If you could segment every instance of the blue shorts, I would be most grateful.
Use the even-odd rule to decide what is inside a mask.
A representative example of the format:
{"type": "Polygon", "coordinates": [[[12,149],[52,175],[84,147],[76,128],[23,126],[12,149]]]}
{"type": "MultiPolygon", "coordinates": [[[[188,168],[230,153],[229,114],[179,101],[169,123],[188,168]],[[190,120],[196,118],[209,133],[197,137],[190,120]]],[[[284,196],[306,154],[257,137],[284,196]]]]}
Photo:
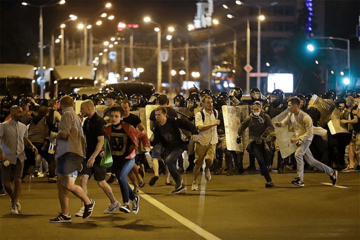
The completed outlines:
{"type": "Polygon", "coordinates": [[[56,168],[56,175],[60,175],[72,177],[77,178],[78,174],[78,170],[80,170],[81,165],[83,162],[84,158],[76,154],[69,152],[61,156],[57,159],[56,168]]]}

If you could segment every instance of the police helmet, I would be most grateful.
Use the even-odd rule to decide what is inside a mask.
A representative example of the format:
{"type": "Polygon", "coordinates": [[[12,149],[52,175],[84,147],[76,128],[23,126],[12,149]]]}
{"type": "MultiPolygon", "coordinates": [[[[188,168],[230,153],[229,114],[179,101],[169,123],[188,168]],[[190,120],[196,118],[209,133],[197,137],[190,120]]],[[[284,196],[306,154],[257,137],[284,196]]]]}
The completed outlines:
{"type": "Polygon", "coordinates": [[[204,89],[200,91],[200,96],[202,97],[206,95],[213,96],[213,94],[211,90],[207,89],[204,89]]]}
{"type": "Polygon", "coordinates": [[[242,89],[238,87],[233,87],[235,88],[231,88],[229,91],[229,96],[233,96],[239,100],[241,100],[243,94],[243,90],[242,89]]]}
{"type": "Polygon", "coordinates": [[[261,98],[261,94],[262,96],[260,89],[256,87],[257,88],[252,88],[250,91],[250,95],[252,100],[254,101],[262,99],[261,98]]]}
{"type": "Polygon", "coordinates": [[[189,108],[194,108],[198,107],[198,103],[200,102],[200,98],[196,95],[190,95],[186,100],[186,107],[189,108]]]}
{"type": "Polygon", "coordinates": [[[270,98],[270,103],[279,103],[283,102],[283,101],[285,97],[284,93],[283,91],[279,89],[276,89],[271,93],[270,98]]]}
{"type": "Polygon", "coordinates": [[[179,107],[185,107],[185,98],[181,95],[179,94],[175,96],[173,100],[173,102],[174,106],[179,107]]]}
{"type": "Polygon", "coordinates": [[[199,94],[199,90],[195,85],[189,89],[189,96],[193,95],[194,94],[198,95],[199,94]]]}
{"type": "Polygon", "coordinates": [[[157,98],[158,98],[160,94],[158,93],[153,93],[150,98],[148,102],[149,105],[155,105],[157,102],[157,98]]]}
{"type": "Polygon", "coordinates": [[[146,104],[146,102],[144,98],[141,94],[137,93],[136,93],[130,96],[131,107],[132,106],[134,108],[140,107],[144,107],[146,104]]]}
{"type": "Polygon", "coordinates": [[[216,100],[218,108],[219,107],[223,106],[224,105],[230,105],[230,98],[228,94],[224,95],[226,94],[221,94],[220,96],[219,94],[216,100]]]}

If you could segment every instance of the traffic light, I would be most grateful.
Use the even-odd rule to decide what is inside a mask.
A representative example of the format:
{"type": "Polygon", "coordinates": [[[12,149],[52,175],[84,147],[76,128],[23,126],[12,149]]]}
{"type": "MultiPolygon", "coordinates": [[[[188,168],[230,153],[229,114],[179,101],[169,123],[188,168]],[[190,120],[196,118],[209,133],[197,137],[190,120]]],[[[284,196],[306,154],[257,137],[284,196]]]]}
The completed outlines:
{"type": "Polygon", "coordinates": [[[315,50],[314,45],[310,43],[307,45],[307,49],[312,52],[315,50]]]}

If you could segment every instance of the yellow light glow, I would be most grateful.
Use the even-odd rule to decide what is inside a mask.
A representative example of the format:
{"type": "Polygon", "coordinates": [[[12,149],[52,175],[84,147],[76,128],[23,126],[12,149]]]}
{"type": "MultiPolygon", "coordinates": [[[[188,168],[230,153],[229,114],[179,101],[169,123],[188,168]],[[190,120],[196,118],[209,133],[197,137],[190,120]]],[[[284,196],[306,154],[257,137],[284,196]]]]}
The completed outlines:
{"type": "Polygon", "coordinates": [[[109,44],[109,42],[108,41],[104,41],[103,45],[106,46],[110,45],[109,44]]]}
{"type": "Polygon", "coordinates": [[[72,14],[68,16],[71,18],[69,19],[73,20],[73,21],[77,19],[77,16],[72,14]]]}
{"type": "Polygon", "coordinates": [[[151,20],[151,18],[149,17],[145,17],[143,20],[146,22],[150,22],[151,20]]]}
{"type": "Polygon", "coordinates": [[[160,32],[160,28],[159,27],[155,27],[154,30],[156,32],[160,32]]]}
{"type": "Polygon", "coordinates": [[[77,28],[79,29],[83,29],[84,28],[84,24],[80,23],[81,24],[78,24],[77,28]]]}
{"type": "Polygon", "coordinates": [[[131,72],[131,68],[125,68],[125,72],[131,72]]]}
{"type": "Polygon", "coordinates": [[[67,26],[65,24],[61,24],[60,27],[61,28],[65,28],[67,26]]]}
{"type": "Polygon", "coordinates": [[[113,20],[115,18],[114,15],[110,15],[108,18],[108,20],[113,20]]]}
{"type": "Polygon", "coordinates": [[[92,27],[92,25],[87,25],[87,29],[91,29],[92,27]]]}
{"type": "Polygon", "coordinates": [[[105,7],[108,8],[109,8],[113,5],[110,3],[106,3],[105,7]]]}
{"type": "Polygon", "coordinates": [[[174,76],[177,74],[176,70],[171,70],[171,75],[174,76]]]}
{"type": "Polygon", "coordinates": [[[183,70],[180,70],[179,73],[181,75],[185,75],[187,73],[183,70]]]}
{"type": "Polygon", "coordinates": [[[102,21],[100,20],[99,19],[96,23],[97,27],[98,26],[102,25],[102,21]]]}
{"type": "Polygon", "coordinates": [[[174,32],[175,30],[176,29],[172,26],[169,26],[168,29],[169,32],[174,32]]]}
{"type": "Polygon", "coordinates": [[[265,20],[265,16],[264,15],[260,15],[259,18],[259,20],[264,21],[265,20]]]}
{"type": "Polygon", "coordinates": [[[107,17],[107,13],[102,13],[101,16],[103,18],[107,17]]]}
{"type": "Polygon", "coordinates": [[[214,25],[215,23],[215,25],[219,24],[219,21],[217,19],[213,19],[212,21],[214,25]]]}

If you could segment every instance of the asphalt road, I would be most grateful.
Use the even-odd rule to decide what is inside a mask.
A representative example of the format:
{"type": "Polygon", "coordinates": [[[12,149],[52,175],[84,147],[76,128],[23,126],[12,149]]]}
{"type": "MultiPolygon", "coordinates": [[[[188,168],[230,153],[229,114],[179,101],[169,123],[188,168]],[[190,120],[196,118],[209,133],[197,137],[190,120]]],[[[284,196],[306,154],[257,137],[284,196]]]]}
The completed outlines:
{"type": "MultiPolygon", "coordinates": [[[[339,181],[337,186],[331,186],[329,177],[323,173],[317,172],[305,172],[305,188],[297,187],[291,184],[296,173],[271,174],[275,187],[267,190],[264,186],[265,181],[259,173],[231,176],[217,175],[207,182],[202,178],[199,191],[191,191],[192,173],[182,174],[187,190],[179,194],[170,194],[174,187],[165,185],[165,177],[161,176],[155,186],[151,187],[147,184],[153,174],[147,173],[145,177],[146,185],[140,194],[140,210],[137,215],[123,213],[119,211],[112,215],[106,215],[102,212],[107,208],[109,201],[93,179],[89,181],[88,195],[96,201],[94,213],[89,219],[76,218],[74,214],[79,210],[80,202],[74,195],[70,194],[70,210],[72,217],[72,223],[49,223],[49,219],[55,217],[60,210],[57,194],[56,184],[48,184],[45,178],[26,178],[22,186],[22,192],[20,200],[22,206],[21,215],[9,215],[10,202],[8,196],[0,197],[0,240],[21,239],[48,239],[52,240],[61,239],[172,239],[360,239],[360,173],[339,173],[339,181]]],[[[111,184],[117,199],[121,202],[121,194],[117,182],[111,184]]]]}

